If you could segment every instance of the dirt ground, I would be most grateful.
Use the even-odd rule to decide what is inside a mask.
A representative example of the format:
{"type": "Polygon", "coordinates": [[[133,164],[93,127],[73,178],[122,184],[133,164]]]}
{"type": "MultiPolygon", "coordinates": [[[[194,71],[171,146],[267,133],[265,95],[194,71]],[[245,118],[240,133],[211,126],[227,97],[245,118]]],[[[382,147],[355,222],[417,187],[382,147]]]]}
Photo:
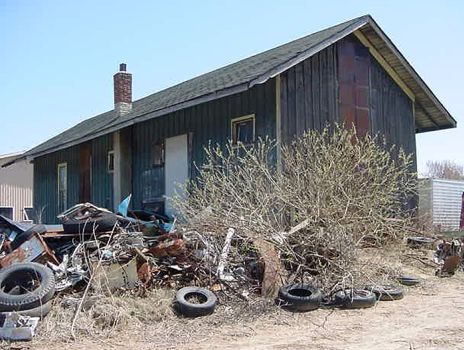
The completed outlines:
{"type": "Polygon", "coordinates": [[[361,310],[320,309],[312,312],[297,314],[284,311],[273,306],[269,312],[269,306],[260,314],[256,310],[249,313],[246,307],[238,313],[244,316],[240,318],[226,306],[220,306],[215,314],[207,317],[195,319],[180,319],[174,316],[170,319],[151,323],[137,328],[124,330],[107,338],[99,338],[85,337],[74,342],[61,342],[49,341],[39,334],[31,343],[17,343],[3,346],[4,348],[61,350],[68,349],[78,350],[91,349],[135,349],[139,350],[158,349],[194,349],[198,350],[215,349],[348,349],[464,349],[464,299],[462,294],[464,278],[464,272],[459,272],[451,278],[438,278],[433,275],[433,270],[416,270],[411,271],[425,280],[420,286],[407,288],[405,298],[398,301],[380,302],[373,308],[361,310]]]}
{"type": "MultiPolygon", "coordinates": [[[[455,276],[447,278],[434,277],[434,269],[429,262],[411,258],[401,262],[403,273],[421,277],[424,281],[418,286],[405,288],[405,296],[403,300],[380,302],[373,308],[358,310],[321,309],[305,313],[293,313],[285,311],[272,304],[260,302],[218,305],[214,314],[196,319],[179,318],[172,312],[171,305],[174,290],[160,290],[161,294],[153,295],[153,299],[141,298],[137,306],[125,306],[130,312],[125,314],[126,319],[108,333],[95,333],[95,329],[88,326],[92,319],[84,319],[77,341],[70,341],[69,320],[48,315],[40,324],[37,335],[32,342],[7,344],[0,342],[0,348],[17,349],[75,350],[94,349],[134,349],[139,350],[158,349],[195,350],[218,349],[244,349],[248,350],[275,349],[426,349],[464,349],[464,299],[462,293],[464,282],[464,272],[457,272],[455,276]],[[143,317],[135,317],[133,313],[141,313],[143,317]]],[[[101,300],[100,304],[106,312],[106,320],[114,315],[113,309],[109,310],[101,300]]],[[[62,315],[57,304],[54,308],[56,315],[62,315]]]]}

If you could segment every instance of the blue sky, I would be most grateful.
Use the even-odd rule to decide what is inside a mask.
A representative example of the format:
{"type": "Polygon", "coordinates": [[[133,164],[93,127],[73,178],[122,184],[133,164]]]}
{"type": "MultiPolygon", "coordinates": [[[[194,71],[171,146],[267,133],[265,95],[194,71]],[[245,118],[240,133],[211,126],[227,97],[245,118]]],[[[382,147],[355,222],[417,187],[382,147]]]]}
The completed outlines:
{"type": "Polygon", "coordinates": [[[1,131],[0,154],[29,149],[84,119],[113,108],[112,76],[116,71],[120,62],[127,62],[129,71],[133,74],[133,98],[137,99],[190,78],[318,30],[367,13],[371,14],[459,123],[458,129],[421,134],[417,138],[419,172],[424,170],[426,160],[450,159],[464,165],[464,83],[464,1],[360,1],[241,1],[132,1],[106,0],[52,1],[0,0],[0,111],[1,131]]]}

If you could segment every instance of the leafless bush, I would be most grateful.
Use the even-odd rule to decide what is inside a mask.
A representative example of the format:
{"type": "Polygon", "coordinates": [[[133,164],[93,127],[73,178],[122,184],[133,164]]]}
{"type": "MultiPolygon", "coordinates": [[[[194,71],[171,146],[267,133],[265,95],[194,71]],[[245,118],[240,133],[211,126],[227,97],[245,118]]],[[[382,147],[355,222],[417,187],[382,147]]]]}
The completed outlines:
{"type": "Polygon", "coordinates": [[[353,271],[357,257],[357,249],[365,245],[378,246],[399,239],[409,224],[410,213],[406,210],[408,202],[413,195],[416,187],[416,176],[412,171],[412,158],[400,149],[388,148],[382,139],[373,137],[357,138],[355,130],[346,130],[338,126],[332,131],[326,128],[323,132],[309,131],[289,145],[282,146],[282,169],[276,167],[276,143],[269,139],[259,140],[253,147],[243,145],[209,146],[206,150],[206,163],[198,169],[199,177],[186,186],[187,200],[179,197],[174,198],[175,207],[188,228],[200,232],[207,240],[216,237],[222,238],[228,227],[234,228],[241,236],[252,240],[259,239],[271,242],[280,251],[282,260],[295,279],[315,278],[326,290],[338,284],[356,284],[357,274],[353,271]],[[295,225],[304,222],[300,230],[290,230],[295,225]]]}
{"type": "Polygon", "coordinates": [[[445,179],[456,180],[464,180],[464,167],[461,165],[449,160],[444,160],[440,161],[427,161],[426,165],[427,169],[426,175],[431,178],[445,179]]]}

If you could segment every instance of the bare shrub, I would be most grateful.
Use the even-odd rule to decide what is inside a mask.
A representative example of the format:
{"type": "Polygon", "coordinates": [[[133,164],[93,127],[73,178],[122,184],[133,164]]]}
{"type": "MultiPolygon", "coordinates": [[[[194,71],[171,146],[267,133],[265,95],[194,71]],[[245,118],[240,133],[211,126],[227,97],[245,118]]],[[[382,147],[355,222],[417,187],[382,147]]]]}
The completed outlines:
{"type": "Polygon", "coordinates": [[[414,195],[416,187],[416,174],[412,172],[412,158],[400,149],[388,148],[382,139],[368,136],[358,139],[355,131],[336,126],[333,131],[326,129],[322,132],[310,131],[298,138],[291,144],[282,147],[282,170],[277,168],[275,158],[277,144],[269,139],[259,140],[252,146],[228,144],[224,147],[210,145],[206,150],[206,163],[198,169],[198,178],[186,185],[187,198],[174,198],[175,207],[188,229],[199,231],[205,240],[222,241],[227,228],[234,228],[243,240],[261,239],[272,243],[281,253],[282,261],[292,274],[290,278],[299,280],[314,279],[326,289],[332,289],[340,285],[362,283],[362,278],[356,269],[357,249],[367,245],[378,246],[403,238],[404,229],[410,225],[410,213],[406,210],[409,199],[414,195]],[[294,232],[289,228],[303,222],[302,228],[294,232]]]}
{"type": "Polygon", "coordinates": [[[464,167],[452,161],[448,160],[444,160],[440,161],[427,161],[426,166],[427,168],[426,175],[431,178],[443,179],[456,180],[464,180],[464,167]]]}

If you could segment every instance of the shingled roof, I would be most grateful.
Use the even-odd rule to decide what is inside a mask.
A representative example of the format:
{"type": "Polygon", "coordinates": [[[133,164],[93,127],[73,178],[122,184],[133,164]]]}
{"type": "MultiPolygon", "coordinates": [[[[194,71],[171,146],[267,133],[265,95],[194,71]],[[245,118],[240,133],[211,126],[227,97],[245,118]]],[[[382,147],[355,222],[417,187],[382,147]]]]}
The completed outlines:
{"type": "Polygon", "coordinates": [[[346,36],[358,30],[364,34],[416,96],[416,131],[419,132],[456,127],[456,122],[449,113],[371,17],[367,15],[334,26],[280,46],[186,81],[133,102],[132,112],[120,117],[112,110],[83,121],[23,154],[22,158],[32,158],[66,148],[142,121],[160,116],[181,109],[249,89],[254,85],[263,83],[327,47],[346,36]]]}

